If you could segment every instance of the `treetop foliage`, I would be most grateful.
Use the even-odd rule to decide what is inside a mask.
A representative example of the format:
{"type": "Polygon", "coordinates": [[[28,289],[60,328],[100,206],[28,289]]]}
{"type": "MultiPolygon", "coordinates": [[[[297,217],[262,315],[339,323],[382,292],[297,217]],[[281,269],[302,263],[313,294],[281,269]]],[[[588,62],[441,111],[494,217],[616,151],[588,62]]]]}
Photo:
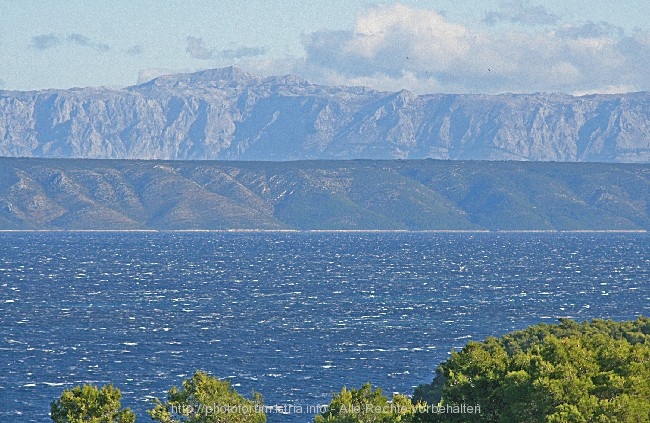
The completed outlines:
{"type": "Polygon", "coordinates": [[[459,352],[453,352],[451,358],[439,366],[435,383],[416,390],[415,398],[436,401],[441,405],[480,404],[482,413],[473,415],[426,416],[425,421],[546,422],[650,422],[650,319],[640,316],[636,321],[618,322],[597,319],[580,324],[564,318],[556,325],[541,324],[497,338],[489,338],[482,342],[470,342],[459,352]]]}
{"type": "Polygon", "coordinates": [[[51,419],[56,423],[131,423],[135,422],[135,414],[128,409],[120,409],[120,405],[121,394],[120,390],[110,385],[105,385],[100,389],[91,385],[84,385],[64,390],[60,398],[51,403],[51,419]]]}
{"type": "Polygon", "coordinates": [[[228,380],[220,380],[205,373],[197,370],[192,377],[183,381],[181,388],[173,387],[168,391],[168,397],[166,402],[156,401],[154,408],[147,411],[154,421],[165,423],[185,422],[190,423],[219,423],[223,422],[236,423],[261,423],[266,422],[262,396],[258,393],[253,392],[253,400],[246,399],[230,386],[228,380]]]}
{"type": "Polygon", "coordinates": [[[340,423],[386,423],[411,422],[414,414],[413,406],[410,399],[400,394],[394,394],[391,402],[383,395],[380,388],[372,389],[371,383],[366,383],[361,388],[348,390],[345,386],[339,393],[334,395],[327,411],[315,417],[314,422],[319,423],[331,422],[340,423]]]}

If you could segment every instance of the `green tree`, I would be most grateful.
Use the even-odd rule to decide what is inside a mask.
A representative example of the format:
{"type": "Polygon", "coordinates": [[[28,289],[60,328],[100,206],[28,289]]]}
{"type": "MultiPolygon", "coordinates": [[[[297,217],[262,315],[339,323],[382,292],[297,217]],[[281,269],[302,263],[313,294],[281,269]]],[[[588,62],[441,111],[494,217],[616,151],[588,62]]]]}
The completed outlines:
{"type": "Polygon", "coordinates": [[[131,412],[128,408],[122,410],[120,405],[121,394],[120,390],[110,385],[104,385],[99,389],[92,385],[84,385],[69,389],[64,390],[60,398],[51,403],[51,418],[56,423],[131,423],[135,422],[135,414],[131,412]]]}
{"type": "Polygon", "coordinates": [[[641,316],[634,322],[615,322],[596,319],[589,322],[578,323],[564,318],[556,325],[538,325],[497,338],[489,338],[482,342],[470,342],[459,352],[453,352],[451,358],[439,366],[435,383],[417,389],[416,394],[439,398],[438,405],[451,406],[464,404],[480,406],[481,414],[417,414],[419,421],[472,422],[650,422],[650,319],[641,316]]]}
{"type": "Polygon", "coordinates": [[[197,370],[192,377],[183,381],[181,388],[173,387],[168,391],[167,402],[162,402],[158,399],[153,409],[147,411],[154,421],[165,423],[185,422],[190,423],[219,423],[223,422],[236,423],[262,423],[266,421],[262,397],[259,393],[253,392],[253,400],[245,399],[233,389],[228,381],[223,381],[197,370]]]}
{"type": "Polygon", "coordinates": [[[381,389],[377,388],[373,390],[370,383],[366,383],[359,389],[347,390],[346,386],[338,393],[334,395],[327,411],[315,417],[314,422],[319,423],[331,422],[340,423],[384,423],[411,422],[414,415],[414,409],[410,399],[398,394],[394,395],[391,402],[383,395],[381,389]]]}

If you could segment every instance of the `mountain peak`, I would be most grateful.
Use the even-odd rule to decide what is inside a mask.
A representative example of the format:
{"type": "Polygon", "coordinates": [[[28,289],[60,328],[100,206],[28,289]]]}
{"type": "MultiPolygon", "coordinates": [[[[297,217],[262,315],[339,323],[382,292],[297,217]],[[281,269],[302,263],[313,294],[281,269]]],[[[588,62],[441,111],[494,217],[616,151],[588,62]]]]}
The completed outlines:
{"type": "Polygon", "coordinates": [[[253,74],[249,73],[238,67],[234,66],[229,67],[208,69],[190,73],[173,74],[160,76],[146,83],[139,85],[141,87],[164,86],[177,86],[178,84],[189,85],[208,85],[212,86],[237,85],[246,85],[255,82],[259,82],[261,78],[253,74]]]}
{"type": "Polygon", "coordinates": [[[252,74],[247,72],[240,68],[235,66],[231,66],[223,68],[208,69],[190,74],[190,82],[194,83],[222,81],[244,83],[259,80],[260,78],[252,74]]]}

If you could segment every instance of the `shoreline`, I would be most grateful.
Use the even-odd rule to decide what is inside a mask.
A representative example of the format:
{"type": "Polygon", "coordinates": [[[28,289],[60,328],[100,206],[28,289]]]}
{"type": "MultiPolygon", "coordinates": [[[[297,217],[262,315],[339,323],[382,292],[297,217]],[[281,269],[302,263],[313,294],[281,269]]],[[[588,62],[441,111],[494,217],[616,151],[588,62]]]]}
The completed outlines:
{"type": "Polygon", "coordinates": [[[117,233],[491,233],[495,234],[504,233],[551,233],[555,234],[570,233],[618,233],[645,234],[650,231],[644,229],[632,230],[606,229],[596,230],[583,229],[571,230],[537,230],[533,229],[527,230],[395,230],[373,229],[309,229],[305,230],[295,229],[0,229],[0,233],[117,233]]]}

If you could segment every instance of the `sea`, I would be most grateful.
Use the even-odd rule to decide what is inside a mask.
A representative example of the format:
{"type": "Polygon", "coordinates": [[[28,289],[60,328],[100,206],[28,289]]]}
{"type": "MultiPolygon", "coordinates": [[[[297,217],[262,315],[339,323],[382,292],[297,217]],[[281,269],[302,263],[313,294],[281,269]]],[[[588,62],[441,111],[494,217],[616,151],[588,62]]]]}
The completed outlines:
{"type": "Polygon", "coordinates": [[[329,403],[334,393],[369,382],[390,396],[394,393],[411,394],[415,386],[432,382],[437,365],[470,341],[479,341],[540,323],[553,324],[561,318],[626,320],[650,314],[650,233],[534,233],[306,232],[1,232],[0,237],[0,422],[49,422],[50,403],[66,389],[81,384],[113,384],[122,391],[122,405],[136,412],[138,421],[150,421],[146,411],[154,398],[166,399],[166,392],[199,369],[227,381],[242,395],[250,397],[253,390],[262,394],[266,405],[276,407],[268,416],[268,422],[312,422],[316,407],[329,403]]]}

